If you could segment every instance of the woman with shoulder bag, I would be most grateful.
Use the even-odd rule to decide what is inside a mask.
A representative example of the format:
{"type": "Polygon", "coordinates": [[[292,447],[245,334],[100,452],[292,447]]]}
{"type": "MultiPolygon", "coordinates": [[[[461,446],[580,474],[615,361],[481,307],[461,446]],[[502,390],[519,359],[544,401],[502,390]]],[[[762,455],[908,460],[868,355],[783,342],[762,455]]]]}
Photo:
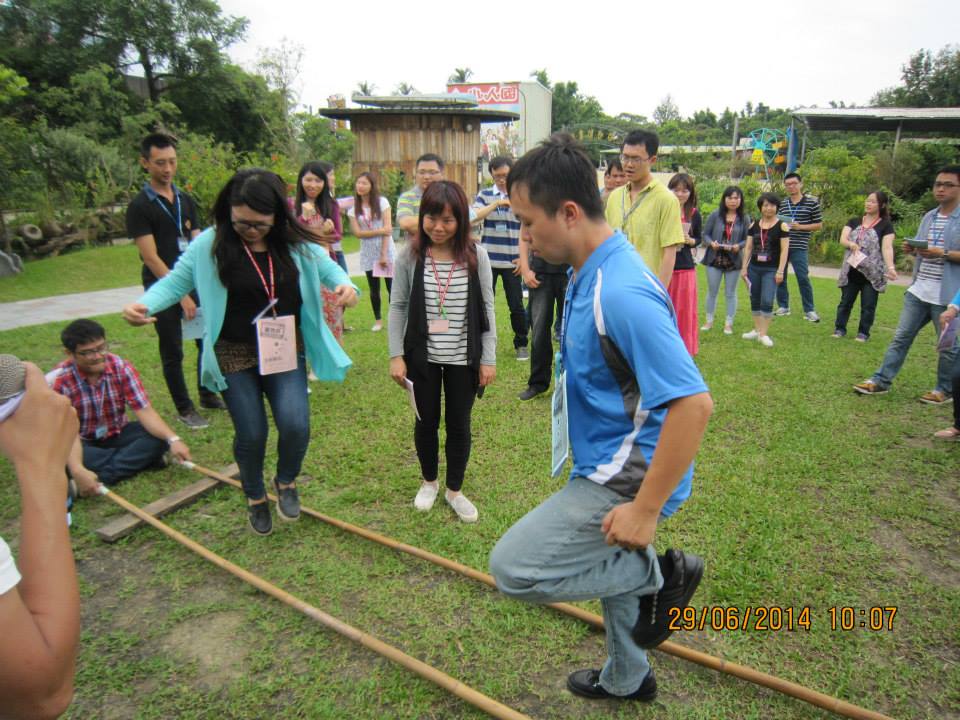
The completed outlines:
{"type": "Polygon", "coordinates": [[[746,243],[747,229],[750,224],[750,216],[744,214],[742,190],[736,186],[728,186],[723,192],[719,208],[708,216],[703,229],[703,245],[707,248],[701,263],[707,267],[708,291],[706,306],[706,321],[700,330],[707,331],[712,329],[721,280],[725,283],[725,297],[726,315],[723,334],[733,334],[733,322],[737,307],[737,289],[742,261],[741,253],[746,243]]]}

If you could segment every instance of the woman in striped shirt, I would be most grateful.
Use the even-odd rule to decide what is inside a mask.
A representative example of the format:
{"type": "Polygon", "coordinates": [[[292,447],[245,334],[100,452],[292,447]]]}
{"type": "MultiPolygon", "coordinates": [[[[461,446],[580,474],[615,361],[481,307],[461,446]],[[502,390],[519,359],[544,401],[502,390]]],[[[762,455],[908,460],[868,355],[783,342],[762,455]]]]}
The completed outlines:
{"type": "Polygon", "coordinates": [[[461,491],[471,446],[470,422],[473,402],[495,378],[496,336],[490,261],[484,248],[470,241],[469,208],[465,192],[455,182],[437,181],[425,190],[420,204],[418,233],[397,259],[388,326],[391,376],[403,388],[411,380],[419,414],[414,435],[423,481],[413,504],[421,512],[431,509],[438,493],[439,424],[441,412],[441,387],[445,396],[446,462],[446,500],[463,522],[476,522],[479,512],[461,491]]]}

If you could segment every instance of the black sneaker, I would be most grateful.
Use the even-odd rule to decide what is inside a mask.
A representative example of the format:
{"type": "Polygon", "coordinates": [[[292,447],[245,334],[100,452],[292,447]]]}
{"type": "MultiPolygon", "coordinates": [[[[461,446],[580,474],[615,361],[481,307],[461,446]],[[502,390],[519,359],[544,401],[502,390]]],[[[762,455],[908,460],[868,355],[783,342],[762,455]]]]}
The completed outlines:
{"type": "Polygon", "coordinates": [[[200,406],[205,409],[224,410],[228,408],[220,396],[214,393],[201,395],[200,400],[200,406]]]}
{"type": "Polygon", "coordinates": [[[189,428],[194,430],[207,428],[209,425],[208,421],[199,414],[194,407],[178,416],[178,420],[184,424],[189,428]]]}
{"type": "Polygon", "coordinates": [[[617,699],[636,700],[646,702],[653,701],[657,695],[657,686],[655,677],[652,668],[648,673],[639,688],[631,694],[622,696],[610,693],[600,685],[599,680],[601,671],[596,669],[585,669],[569,674],[567,681],[567,687],[573,694],[590,699],[617,699]]]}
{"type": "Polygon", "coordinates": [[[528,401],[541,394],[546,391],[537,389],[530,387],[528,387],[518,395],[518,399],[522,401],[528,401]]]}
{"type": "Polygon", "coordinates": [[[263,502],[255,504],[248,504],[249,524],[252,530],[257,534],[262,536],[266,536],[272,534],[272,519],[269,502],[263,502]]]}
{"type": "Polygon", "coordinates": [[[671,608],[683,608],[688,605],[702,577],[704,565],[701,557],[670,548],[664,555],[658,557],[664,582],[660,592],[640,597],[640,613],[632,634],[634,641],[643,649],[653,648],[665,641],[671,634],[669,612],[671,608]]]}
{"type": "Polygon", "coordinates": [[[300,513],[300,503],[298,493],[296,486],[281,489],[275,477],[274,484],[278,500],[277,505],[278,514],[281,519],[289,521],[295,521],[299,519],[300,513]]]}

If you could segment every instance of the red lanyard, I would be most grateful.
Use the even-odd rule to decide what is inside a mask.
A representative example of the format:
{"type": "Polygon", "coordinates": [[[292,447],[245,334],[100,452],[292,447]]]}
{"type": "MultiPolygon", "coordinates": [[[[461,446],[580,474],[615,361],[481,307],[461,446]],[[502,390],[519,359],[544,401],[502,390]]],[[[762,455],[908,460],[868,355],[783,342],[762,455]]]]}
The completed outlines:
{"type": "Polygon", "coordinates": [[[764,229],[760,226],[758,221],[759,236],[760,242],[760,252],[765,254],[766,248],[767,240],[769,236],[769,229],[767,229],[767,233],[766,238],[764,234],[764,229]]]}
{"type": "Polygon", "coordinates": [[[274,269],[271,255],[267,252],[270,281],[269,286],[259,266],[255,260],[252,253],[244,242],[243,246],[249,259],[261,280],[269,301],[274,305],[273,309],[274,315],[276,315],[275,302],[274,304],[276,287],[274,280],[274,269]]]}
{"type": "Polygon", "coordinates": [[[735,222],[725,222],[725,229],[724,231],[727,242],[731,241],[732,233],[735,222]]]}
{"type": "Polygon", "coordinates": [[[858,229],[858,244],[863,244],[859,241],[861,241],[866,231],[871,229],[876,226],[879,222],[880,218],[878,217],[869,225],[863,225],[861,222],[861,226],[858,229]]]}
{"type": "Polygon", "coordinates": [[[452,280],[452,276],[458,264],[454,261],[449,272],[446,283],[442,286],[441,286],[435,262],[431,252],[430,258],[435,278],[439,292],[439,300],[438,302],[441,316],[446,317],[446,313],[444,307],[444,302],[452,280]]]}

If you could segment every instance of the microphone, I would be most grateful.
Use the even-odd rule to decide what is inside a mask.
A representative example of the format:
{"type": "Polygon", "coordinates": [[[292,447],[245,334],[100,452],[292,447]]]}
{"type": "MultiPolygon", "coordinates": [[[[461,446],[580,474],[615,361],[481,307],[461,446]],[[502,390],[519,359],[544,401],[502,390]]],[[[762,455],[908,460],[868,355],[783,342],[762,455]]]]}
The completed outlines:
{"type": "Polygon", "coordinates": [[[19,406],[25,391],[25,381],[26,369],[23,363],[15,356],[8,354],[0,354],[0,423],[10,417],[19,406]]]}

